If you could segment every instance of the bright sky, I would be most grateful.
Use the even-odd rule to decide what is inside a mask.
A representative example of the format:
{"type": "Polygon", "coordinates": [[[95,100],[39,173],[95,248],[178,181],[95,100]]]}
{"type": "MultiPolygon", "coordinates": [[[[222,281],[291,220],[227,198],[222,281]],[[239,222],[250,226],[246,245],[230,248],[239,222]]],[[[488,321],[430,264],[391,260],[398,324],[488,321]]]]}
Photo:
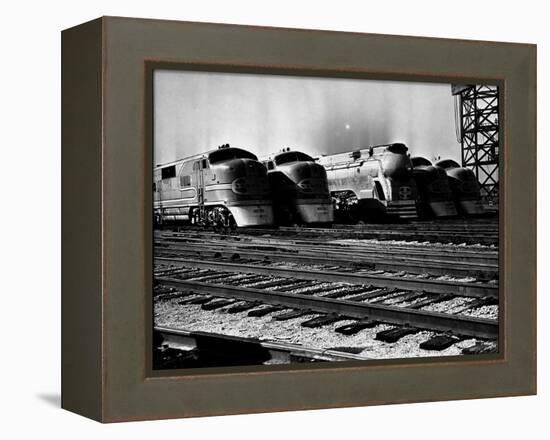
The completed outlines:
{"type": "Polygon", "coordinates": [[[164,163],[209,150],[226,143],[247,149],[261,157],[285,147],[291,147],[314,155],[348,151],[373,145],[395,142],[404,142],[412,155],[421,155],[433,161],[435,155],[460,161],[460,144],[456,141],[454,115],[454,98],[449,84],[403,82],[245,74],[157,70],[154,76],[154,132],[155,164],[164,163]]]}

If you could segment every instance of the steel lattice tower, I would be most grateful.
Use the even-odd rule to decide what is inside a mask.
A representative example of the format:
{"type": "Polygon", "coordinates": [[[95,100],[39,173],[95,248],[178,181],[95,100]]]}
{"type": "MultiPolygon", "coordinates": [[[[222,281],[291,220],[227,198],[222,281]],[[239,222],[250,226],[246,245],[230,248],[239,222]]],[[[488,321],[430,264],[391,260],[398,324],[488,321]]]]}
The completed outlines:
{"type": "Polygon", "coordinates": [[[457,106],[457,125],[459,129],[458,137],[462,148],[462,166],[473,170],[480,185],[483,199],[488,202],[498,204],[499,156],[499,123],[498,86],[486,85],[472,85],[464,86],[452,86],[452,92],[458,101],[457,106]]]}

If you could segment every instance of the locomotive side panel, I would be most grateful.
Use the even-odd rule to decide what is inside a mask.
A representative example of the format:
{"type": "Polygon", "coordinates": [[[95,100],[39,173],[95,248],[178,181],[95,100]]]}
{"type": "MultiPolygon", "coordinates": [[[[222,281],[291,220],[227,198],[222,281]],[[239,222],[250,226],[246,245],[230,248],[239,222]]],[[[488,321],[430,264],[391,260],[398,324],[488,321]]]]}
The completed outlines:
{"type": "Polygon", "coordinates": [[[154,205],[156,217],[162,221],[184,221],[189,220],[190,207],[198,205],[198,186],[197,177],[192,173],[193,161],[189,160],[184,160],[171,165],[155,170],[154,177],[154,205]]]}
{"type": "Polygon", "coordinates": [[[401,144],[392,144],[352,152],[320,157],[319,161],[327,171],[330,192],[334,199],[338,213],[353,220],[365,219],[385,213],[391,214],[406,218],[413,218],[417,216],[416,205],[417,192],[415,183],[412,177],[412,166],[409,158],[406,154],[407,148],[401,144]]]}

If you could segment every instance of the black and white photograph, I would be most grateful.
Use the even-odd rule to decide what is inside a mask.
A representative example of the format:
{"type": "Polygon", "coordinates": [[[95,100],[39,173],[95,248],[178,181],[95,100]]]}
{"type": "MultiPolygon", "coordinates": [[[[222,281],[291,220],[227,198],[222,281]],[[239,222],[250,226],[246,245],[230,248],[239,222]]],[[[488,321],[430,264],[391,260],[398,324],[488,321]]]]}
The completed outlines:
{"type": "Polygon", "coordinates": [[[152,73],[153,207],[152,214],[154,247],[152,357],[154,370],[463,356],[499,353],[499,87],[494,84],[467,84],[254,73],[240,73],[157,68],[152,73]]]}

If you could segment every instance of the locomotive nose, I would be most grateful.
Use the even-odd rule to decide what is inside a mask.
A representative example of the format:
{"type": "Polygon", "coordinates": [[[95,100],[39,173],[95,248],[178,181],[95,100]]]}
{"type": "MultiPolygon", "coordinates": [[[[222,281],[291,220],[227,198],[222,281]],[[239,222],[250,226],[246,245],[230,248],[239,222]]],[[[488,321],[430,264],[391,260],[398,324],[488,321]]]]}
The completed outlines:
{"type": "Polygon", "coordinates": [[[233,171],[232,178],[232,191],[237,194],[247,195],[251,196],[265,194],[269,192],[267,177],[267,172],[264,166],[259,162],[247,159],[240,159],[239,161],[232,164],[231,170],[233,171]]]}
{"type": "Polygon", "coordinates": [[[245,162],[245,175],[250,177],[254,177],[261,176],[266,174],[265,167],[259,162],[250,160],[250,161],[245,162]]]}
{"type": "Polygon", "coordinates": [[[302,192],[307,193],[323,194],[328,193],[328,183],[326,177],[326,170],[319,164],[308,162],[305,162],[296,164],[294,172],[295,174],[295,181],[302,192]]]}
{"type": "Polygon", "coordinates": [[[319,164],[311,162],[302,162],[293,165],[293,171],[295,174],[296,181],[300,181],[304,179],[315,178],[326,178],[326,174],[325,170],[323,166],[319,164]]]}

